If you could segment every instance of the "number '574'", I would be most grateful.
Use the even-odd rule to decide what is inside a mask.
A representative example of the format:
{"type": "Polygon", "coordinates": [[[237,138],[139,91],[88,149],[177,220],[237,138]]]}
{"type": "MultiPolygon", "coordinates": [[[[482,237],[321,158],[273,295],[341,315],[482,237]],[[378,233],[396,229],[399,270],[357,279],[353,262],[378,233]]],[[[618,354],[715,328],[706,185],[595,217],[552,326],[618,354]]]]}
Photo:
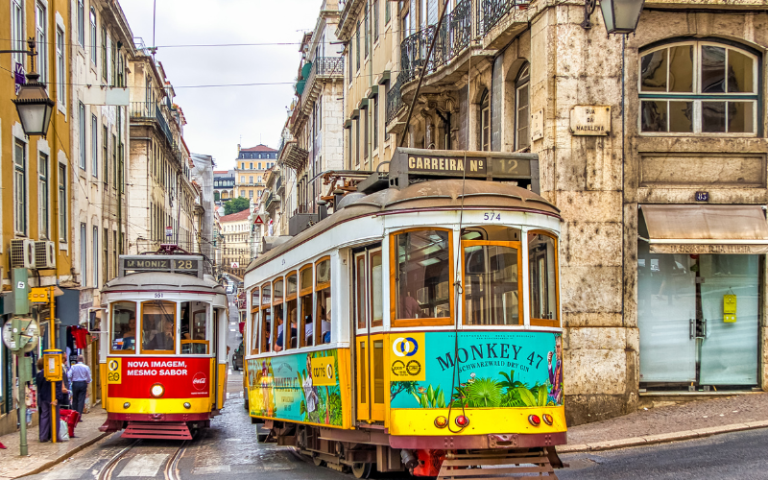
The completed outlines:
{"type": "Polygon", "coordinates": [[[483,220],[488,221],[501,221],[501,215],[493,212],[486,212],[485,214],[484,212],[483,220]]]}

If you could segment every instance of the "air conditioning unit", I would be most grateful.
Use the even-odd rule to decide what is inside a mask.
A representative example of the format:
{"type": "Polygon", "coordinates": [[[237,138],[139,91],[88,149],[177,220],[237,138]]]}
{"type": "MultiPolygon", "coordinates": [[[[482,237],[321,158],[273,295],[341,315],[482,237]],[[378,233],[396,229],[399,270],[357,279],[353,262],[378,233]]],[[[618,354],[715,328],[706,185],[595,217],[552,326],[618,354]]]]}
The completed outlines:
{"type": "Polygon", "coordinates": [[[35,241],[28,239],[11,239],[11,251],[10,260],[11,268],[25,268],[30,269],[35,268],[35,241]]]}
{"type": "Polygon", "coordinates": [[[38,269],[52,269],[56,268],[56,254],[55,243],[50,241],[37,241],[35,244],[35,267],[38,269]]]}

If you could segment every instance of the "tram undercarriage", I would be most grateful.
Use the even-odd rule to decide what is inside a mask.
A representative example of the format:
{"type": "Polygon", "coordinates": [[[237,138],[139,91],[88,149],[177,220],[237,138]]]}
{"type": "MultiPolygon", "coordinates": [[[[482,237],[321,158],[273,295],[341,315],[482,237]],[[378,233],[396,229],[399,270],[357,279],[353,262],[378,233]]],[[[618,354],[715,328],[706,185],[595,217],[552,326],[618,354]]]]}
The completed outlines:
{"type": "Polygon", "coordinates": [[[348,431],[268,420],[263,424],[270,434],[259,439],[264,442],[274,442],[279,445],[295,447],[299,453],[311,458],[317,467],[324,465],[341,472],[349,471],[357,478],[368,478],[372,473],[407,471],[417,477],[455,478],[470,479],[488,477],[490,468],[494,475],[499,474],[517,476],[537,474],[542,478],[557,479],[553,469],[564,467],[553,446],[524,446],[552,443],[552,435],[546,435],[550,442],[542,442],[538,435],[482,435],[463,437],[428,437],[400,438],[391,436],[377,429],[348,431]],[[486,469],[475,474],[463,471],[459,474],[455,470],[486,469]]]}

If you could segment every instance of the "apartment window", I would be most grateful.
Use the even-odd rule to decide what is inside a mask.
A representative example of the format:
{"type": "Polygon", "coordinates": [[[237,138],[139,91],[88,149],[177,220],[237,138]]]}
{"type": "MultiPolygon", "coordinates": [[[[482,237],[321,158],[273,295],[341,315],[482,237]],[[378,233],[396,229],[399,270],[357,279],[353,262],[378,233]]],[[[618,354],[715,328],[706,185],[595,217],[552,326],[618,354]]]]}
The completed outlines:
{"type": "Polygon", "coordinates": [[[515,113],[515,151],[526,148],[530,145],[529,114],[529,101],[530,97],[529,92],[529,65],[525,64],[521,69],[516,82],[516,95],[515,100],[516,104],[515,113]]]}
{"type": "Polygon", "coordinates": [[[249,190],[249,198],[252,199],[253,199],[253,198],[254,194],[253,196],[254,191],[253,190],[249,190]]]}
{"type": "Polygon", "coordinates": [[[253,184],[254,183],[253,181],[254,177],[253,176],[249,176],[249,184],[253,184]]]}
{"type": "Polygon", "coordinates": [[[360,23],[358,22],[357,26],[356,35],[356,39],[355,43],[356,43],[355,49],[356,57],[356,70],[360,70],[360,23]]]}
{"type": "Polygon", "coordinates": [[[113,230],[112,258],[112,276],[115,277],[117,276],[118,258],[118,253],[117,232],[113,230]]]}
{"type": "Polygon", "coordinates": [[[250,162],[250,164],[249,169],[253,169],[253,162],[250,162]]]}
{"type": "Polygon", "coordinates": [[[366,107],[361,113],[361,117],[364,121],[363,130],[363,157],[365,161],[367,161],[369,154],[369,111],[366,107]]]}
{"type": "Polygon", "coordinates": [[[102,77],[106,85],[108,82],[108,73],[109,65],[107,61],[107,48],[108,44],[107,33],[106,27],[102,26],[102,32],[101,55],[101,61],[102,77]]]}
{"type": "Polygon", "coordinates": [[[103,252],[102,257],[103,281],[107,282],[110,277],[109,274],[109,252],[108,248],[109,242],[109,232],[108,228],[103,228],[103,252]]]}
{"type": "Polygon", "coordinates": [[[85,47],[85,13],[84,0],[78,0],[78,15],[77,19],[78,27],[78,40],[81,46],[85,47]]]}
{"type": "Polygon", "coordinates": [[[694,41],[666,45],[642,52],[640,60],[639,95],[641,101],[640,124],[642,133],[663,134],[723,134],[756,135],[758,122],[757,117],[760,98],[758,91],[758,65],[762,65],[758,55],[732,46],[703,41],[694,41]]]}
{"type": "Polygon", "coordinates": [[[372,3],[372,10],[373,32],[374,42],[378,40],[379,32],[379,23],[378,8],[379,8],[378,4],[378,0],[374,0],[372,3]]]}
{"type": "Polygon", "coordinates": [[[408,12],[403,16],[401,28],[402,36],[402,40],[405,40],[410,34],[410,12],[408,12]]]}
{"type": "Polygon", "coordinates": [[[66,107],[66,95],[65,80],[66,76],[65,59],[65,39],[64,32],[60,29],[57,28],[56,37],[56,80],[58,87],[57,95],[59,99],[58,105],[66,107]]]}
{"type": "Polygon", "coordinates": [[[92,240],[93,240],[92,249],[93,256],[92,261],[92,281],[93,279],[92,287],[97,288],[99,283],[98,274],[98,266],[99,262],[98,260],[99,252],[98,248],[99,240],[99,236],[98,227],[94,225],[92,240]]]}
{"type": "Polygon", "coordinates": [[[87,265],[87,246],[88,242],[87,237],[87,228],[85,223],[81,223],[80,226],[81,254],[81,280],[80,282],[83,287],[87,285],[87,274],[88,270],[87,265]]]}
{"type": "Polygon", "coordinates": [[[108,143],[108,139],[109,137],[107,125],[103,126],[102,141],[102,152],[103,170],[103,181],[105,184],[109,184],[109,180],[108,143]]]}
{"type": "Polygon", "coordinates": [[[487,89],[486,89],[482,96],[480,106],[480,117],[481,122],[480,129],[480,142],[482,151],[490,151],[491,118],[490,117],[490,95],[487,89]]]}
{"type": "Polygon", "coordinates": [[[245,176],[241,176],[241,184],[244,184],[245,182],[245,176]]]}
{"type": "Polygon", "coordinates": [[[85,107],[83,103],[79,101],[79,126],[80,148],[80,160],[79,165],[81,169],[86,170],[86,120],[85,107]]]}
{"type": "Polygon", "coordinates": [[[318,130],[322,130],[322,102],[323,98],[321,95],[318,99],[317,103],[318,113],[318,130]]]}
{"type": "Polygon", "coordinates": [[[365,14],[364,21],[364,38],[365,58],[369,57],[370,43],[370,35],[369,16],[365,14]]]}
{"type": "Polygon", "coordinates": [[[37,3],[36,6],[36,45],[38,54],[36,58],[37,62],[37,68],[41,83],[48,85],[48,56],[47,52],[48,48],[48,44],[47,15],[46,8],[43,4],[37,3]]]}
{"type": "MultiPolygon", "coordinates": [[[[23,0],[11,0],[11,49],[16,50],[26,50],[27,47],[24,32],[24,27],[25,23],[24,18],[24,5],[23,0]]],[[[24,59],[25,58],[23,53],[12,53],[12,63],[23,65],[25,64],[24,59]]]]}
{"type": "Polygon", "coordinates": [[[359,167],[360,161],[360,150],[359,146],[360,140],[360,119],[358,118],[355,122],[356,133],[355,138],[355,165],[359,167]]]}
{"type": "Polygon", "coordinates": [[[114,39],[111,42],[111,64],[110,68],[111,72],[111,77],[109,80],[112,86],[115,86],[117,77],[117,59],[118,55],[117,52],[116,43],[114,39]]]}
{"type": "Polygon", "coordinates": [[[38,185],[39,207],[39,238],[48,240],[50,238],[49,225],[50,203],[49,180],[49,160],[48,155],[40,152],[38,160],[38,185]]]}
{"type": "Polygon", "coordinates": [[[91,129],[92,143],[91,141],[92,167],[92,174],[94,177],[98,177],[98,120],[96,115],[92,115],[91,129]]]}
{"type": "Polygon", "coordinates": [[[384,1],[385,9],[385,24],[388,24],[391,18],[391,14],[389,1],[384,1]]]}
{"type": "Polygon", "coordinates": [[[261,170],[262,168],[262,164],[260,161],[258,164],[258,169],[261,170]]]}
{"type": "Polygon", "coordinates": [[[262,176],[258,176],[257,179],[259,184],[260,183],[262,182],[262,176]]]}
{"type": "Polygon", "coordinates": [[[118,167],[117,162],[117,138],[113,133],[112,138],[112,168],[113,172],[112,181],[112,187],[117,188],[118,167]]]}
{"type": "Polygon", "coordinates": [[[90,11],[90,51],[91,61],[95,66],[97,62],[97,34],[96,17],[95,8],[91,6],[90,11]]]}
{"type": "Polygon", "coordinates": [[[378,97],[374,97],[372,100],[373,104],[373,128],[372,132],[373,142],[373,149],[378,149],[378,97]]]}
{"type": "Polygon", "coordinates": [[[67,242],[67,182],[67,169],[66,165],[59,164],[58,187],[58,196],[59,228],[59,241],[63,243],[67,242]]]}
{"type": "Polygon", "coordinates": [[[15,233],[26,236],[27,231],[27,211],[26,166],[26,144],[19,140],[16,140],[14,146],[14,179],[15,201],[16,208],[15,211],[15,233]]]}

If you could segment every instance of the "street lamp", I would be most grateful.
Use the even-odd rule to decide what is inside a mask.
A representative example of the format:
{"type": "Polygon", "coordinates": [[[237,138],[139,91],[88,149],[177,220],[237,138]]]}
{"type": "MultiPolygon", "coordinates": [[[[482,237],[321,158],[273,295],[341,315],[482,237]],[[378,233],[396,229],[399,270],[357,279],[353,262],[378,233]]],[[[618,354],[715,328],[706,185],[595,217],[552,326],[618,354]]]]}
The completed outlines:
{"type": "Polygon", "coordinates": [[[23,130],[27,136],[36,135],[46,136],[48,129],[55,102],[48,97],[44,85],[38,81],[39,75],[33,71],[26,75],[27,80],[26,84],[21,86],[19,93],[16,99],[12,100],[16,106],[23,130]]]}
{"type": "Polygon", "coordinates": [[[645,0],[601,0],[600,4],[604,20],[608,34],[627,34],[632,33],[636,30],[645,0]]]}

